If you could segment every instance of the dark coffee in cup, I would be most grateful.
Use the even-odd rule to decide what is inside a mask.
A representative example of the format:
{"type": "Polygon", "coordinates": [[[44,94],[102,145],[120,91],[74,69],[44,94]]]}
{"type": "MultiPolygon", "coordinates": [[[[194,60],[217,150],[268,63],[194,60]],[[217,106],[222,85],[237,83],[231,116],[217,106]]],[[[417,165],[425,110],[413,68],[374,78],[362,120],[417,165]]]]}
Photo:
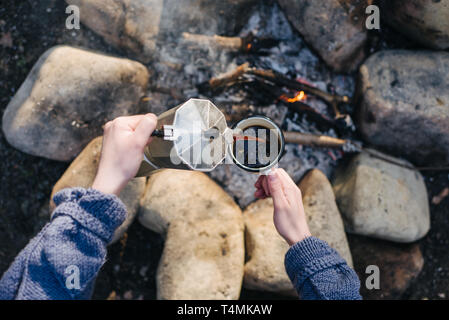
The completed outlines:
{"type": "Polygon", "coordinates": [[[281,130],[268,118],[260,116],[255,116],[243,120],[236,124],[234,128],[234,140],[232,145],[231,154],[233,161],[240,167],[245,170],[252,172],[262,172],[276,165],[282,155],[284,148],[284,139],[281,130]]]}

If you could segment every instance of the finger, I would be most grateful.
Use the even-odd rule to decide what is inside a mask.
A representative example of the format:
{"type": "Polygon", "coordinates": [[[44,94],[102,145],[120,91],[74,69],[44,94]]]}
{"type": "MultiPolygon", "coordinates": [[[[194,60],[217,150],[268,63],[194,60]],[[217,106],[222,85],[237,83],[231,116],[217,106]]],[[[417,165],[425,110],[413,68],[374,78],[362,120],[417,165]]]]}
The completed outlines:
{"type": "Polygon", "coordinates": [[[281,169],[279,169],[280,178],[282,182],[285,195],[290,205],[298,204],[300,200],[301,196],[301,192],[297,186],[285,170],[281,169]]]}
{"type": "Polygon", "coordinates": [[[281,168],[277,170],[280,173],[281,177],[282,180],[287,184],[292,186],[296,186],[295,182],[293,180],[290,176],[284,169],[281,168]]]}
{"type": "Polygon", "coordinates": [[[148,143],[152,133],[155,129],[157,125],[157,117],[153,114],[148,114],[142,117],[142,118],[135,129],[135,139],[140,142],[142,146],[146,146],[148,143]]]}
{"type": "Polygon", "coordinates": [[[112,125],[112,121],[108,121],[104,126],[104,130],[107,131],[105,130],[109,130],[112,125]]]}
{"type": "Polygon", "coordinates": [[[257,180],[254,186],[259,189],[262,188],[262,181],[264,176],[262,175],[260,175],[257,180]]]}
{"type": "Polygon", "coordinates": [[[104,126],[103,131],[103,138],[104,138],[110,135],[111,131],[111,129],[113,125],[112,121],[107,122],[104,126]]]}
{"type": "Polygon", "coordinates": [[[259,189],[255,192],[254,196],[259,199],[263,199],[266,198],[266,195],[264,191],[262,190],[264,189],[259,189]]]}
{"type": "Polygon", "coordinates": [[[157,117],[153,114],[149,113],[145,115],[141,114],[140,115],[124,116],[118,117],[113,120],[113,122],[121,126],[119,127],[132,129],[133,131],[137,129],[137,127],[141,121],[145,116],[151,115],[155,117],[157,117]]]}
{"type": "Polygon", "coordinates": [[[254,194],[256,198],[260,198],[261,196],[265,194],[264,190],[263,190],[261,177],[262,179],[261,175],[257,180],[254,186],[255,186],[256,190],[254,194]]]}
{"type": "Polygon", "coordinates": [[[266,195],[264,190],[262,189],[257,189],[254,194],[257,198],[264,198],[268,196],[266,195]]]}
{"type": "Polygon", "coordinates": [[[267,196],[269,195],[269,191],[265,175],[260,175],[257,181],[256,182],[255,187],[258,189],[262,189],[267,196]]]}
{"type": "Polygon", "coordinates": [[[262,181],[262,186],[264,191],[267,196],[271,196],[268,184],[267,176],[264,175],[262,181]]]}
{"type": "Polygon", "coordinates": [[[112,124],[121,128],[130,129],[135,130],[139,122],[143,119],[144,115],[134,115],[132,116],[121,116],[116,118],[111,121],[112,124]]]}
{"type": "Polygon", "coordinates": [[[297,188],[297,186],[296,184],[287,172],[283,169],[278,169],[279,171],[280,177],[284,185],[284,190],[286,186],[287,187],[291,187],[295,189],[297,188]]]}
{"type": "Polygon", "coordinates": [[[259,190],[265,193],[265,192],[262,186],[258,187],[256,187],[256,191],[260,191],[259,190]]]}
{"type": "Polygon", "coordinates": [[[280,174],[275,169],[273,172],[268,175],[268,185],[271,196],[273,198],[273,202],[275,211],[286,209],[288,207],[288,203],[283,190],[282,182],[280,178],[280,174]]]}

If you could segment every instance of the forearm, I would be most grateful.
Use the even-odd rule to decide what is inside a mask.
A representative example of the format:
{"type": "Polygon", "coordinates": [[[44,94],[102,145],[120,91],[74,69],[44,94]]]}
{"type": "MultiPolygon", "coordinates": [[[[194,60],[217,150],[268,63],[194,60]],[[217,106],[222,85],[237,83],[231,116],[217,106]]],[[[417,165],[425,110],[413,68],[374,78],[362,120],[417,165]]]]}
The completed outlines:
{"type": "Polygon", "coordinates": [[[286,270],[301,299],[308,300],[356,300],[361,299],[359,292],[360,286],[360,282],[356,274],[339,254],[325,242],[315,237],[309,237],[304,240],[293,245],[286,254],[285,261],[286,270]]]}
{"type": "Polygon", "coordinates": [[[0,281],[0,299],[85,299],[90,297],[94,282],[97,274],[106,259],[106,248],[115,230],[124,220],[126,216],[126,210],[122,202],[115,196],[107,195],[92,189],[73,188],[63,190],[55,195],[54,200],[57,206],[52,215],[51,221],[42,230],[20,253],[0,281]]]}

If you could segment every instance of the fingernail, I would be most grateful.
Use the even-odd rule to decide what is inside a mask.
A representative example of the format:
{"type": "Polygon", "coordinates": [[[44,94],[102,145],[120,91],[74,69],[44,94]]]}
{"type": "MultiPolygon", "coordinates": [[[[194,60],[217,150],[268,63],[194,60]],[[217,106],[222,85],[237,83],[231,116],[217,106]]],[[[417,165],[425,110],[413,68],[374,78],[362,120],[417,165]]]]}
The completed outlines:
{"type": "Polygon", "coordinates": [[[268,179],[271,183],[272,182],[276,181],[277,177],[276,173],[272,173],[268,175],[268,179]]]}

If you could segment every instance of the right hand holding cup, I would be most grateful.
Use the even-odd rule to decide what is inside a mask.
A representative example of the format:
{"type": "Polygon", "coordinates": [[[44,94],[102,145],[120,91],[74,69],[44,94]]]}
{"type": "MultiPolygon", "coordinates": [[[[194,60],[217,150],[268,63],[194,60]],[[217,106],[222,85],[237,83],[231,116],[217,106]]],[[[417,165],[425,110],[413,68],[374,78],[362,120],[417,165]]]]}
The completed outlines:
{"type": "Polygon", "coordinates": [[[311,236],[307,223],[303,205],[301,191],[287,173],[282,169],[275,169],[267,175],[261,175],[255,184],[256,189],[255,198],[263,199],[271,196],[273,200],[274,210],[274,224],[278,232],[287,242],[290,246],[311,236]]]}

